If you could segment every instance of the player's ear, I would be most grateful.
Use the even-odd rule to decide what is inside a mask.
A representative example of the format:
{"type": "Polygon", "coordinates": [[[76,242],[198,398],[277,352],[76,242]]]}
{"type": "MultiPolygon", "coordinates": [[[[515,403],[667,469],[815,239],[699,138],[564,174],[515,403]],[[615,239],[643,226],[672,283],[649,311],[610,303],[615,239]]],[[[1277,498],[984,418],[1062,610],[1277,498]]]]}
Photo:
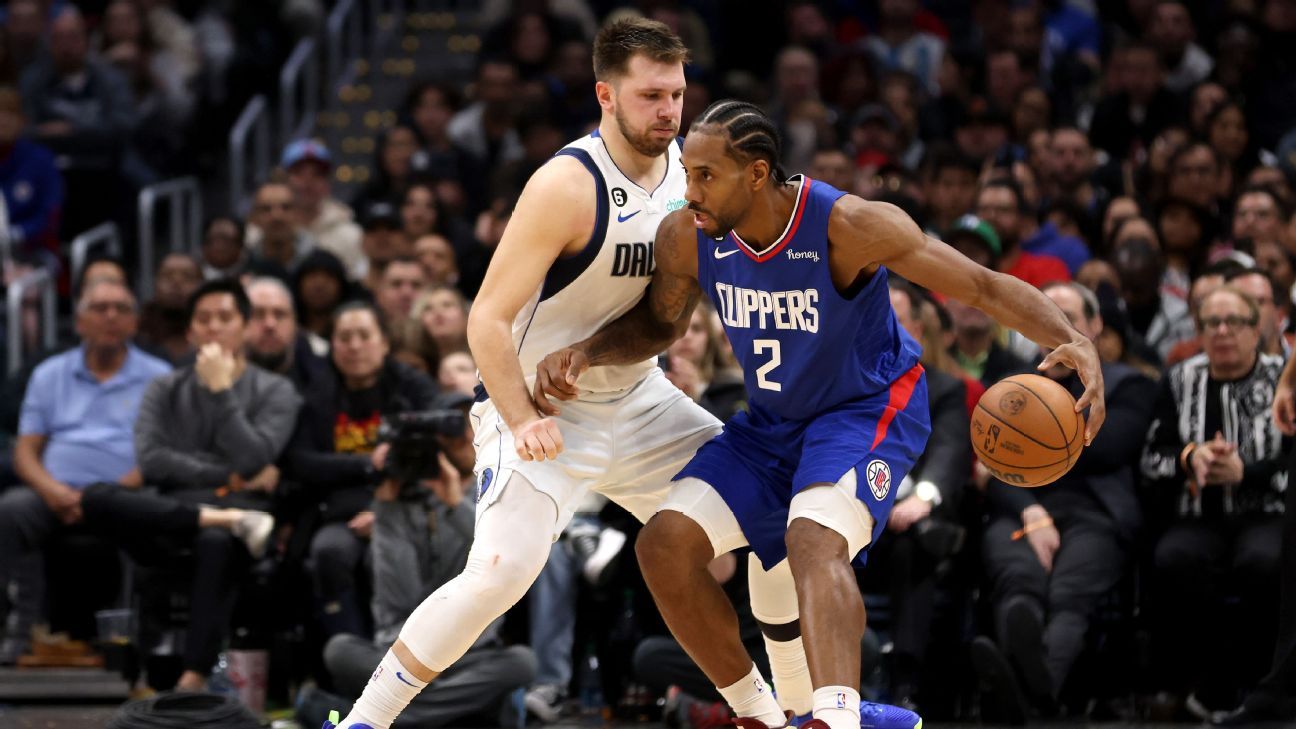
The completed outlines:
{"type": "Polygon", "coordinates": [[[596,97],[601,108],[607,111],[611,111],[614,103],[614,89],[612,83],[607,81],[597,81],[595,87],[596,97]]]}
{"type": "Polygon", "coordinates": [[[754,160],[749,164],[748,169],[749,180],[754,190],[758,190],[768,183],[770,175],[770,167],[767,160],[758,158],[754,160]]]}

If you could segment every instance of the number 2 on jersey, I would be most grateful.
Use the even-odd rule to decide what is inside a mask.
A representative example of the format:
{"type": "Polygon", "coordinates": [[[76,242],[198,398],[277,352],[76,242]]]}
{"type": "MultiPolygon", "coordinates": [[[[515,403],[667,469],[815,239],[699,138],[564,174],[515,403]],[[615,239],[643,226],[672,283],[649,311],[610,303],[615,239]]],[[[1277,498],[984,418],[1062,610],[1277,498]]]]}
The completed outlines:
{"type": "Polygon", "coordinates": [[[780,341],[775,339],[753,339],[754,354],[759,355],[766,350],[770,350],[771,354],[770,361],[756,369],[758,387],[773,391],[781,391],[781,384],[766,378],[770,373],[781,364],[781,358],[780,341]]]}

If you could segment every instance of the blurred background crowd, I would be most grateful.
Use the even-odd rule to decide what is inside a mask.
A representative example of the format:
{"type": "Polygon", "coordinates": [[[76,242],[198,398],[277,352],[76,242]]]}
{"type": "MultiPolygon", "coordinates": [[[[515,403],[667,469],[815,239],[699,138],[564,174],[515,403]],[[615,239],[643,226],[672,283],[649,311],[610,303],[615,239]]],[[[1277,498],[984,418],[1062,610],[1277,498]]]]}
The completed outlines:
{"type": "MultiPolygon", "coordinates": [[[[1038,348],[977,310],[895,281],[891,298],[900,323],[923,343],[934,428],[926,455],[900,489],[892,518],[859,581],[869,609],[865,693],[939,719],[1014,721],[1058,715],[1229,722],[1244,695],[1272,697],[1253,712],[1291,712],[1293,668],[1269,673],[1275,650],[1293,652],[1291,624],[1279,631],[1279,595],[1296,577],[1279,571],[1291,441],[1269,417],[1296,329],[1296,0],[785,0],[490,0],[472,8],[393,2],[369,31],[461,24],[459,72],[396,75],[400,101],[368,118],[361,138],[328,133],[340,113],[322,112],[283,140],[243,197],[227,194],[226,141],[248,99],[268,94],[301,39],[318,38],[343,4],[319,0],[9,0],[0,11],[0,185],[5,205],[4,281],[11,298],[0,421],[6,442],[0,493],[0,666],[23,662],[53,630],[95,640],[97,610],[129,609],[127,671],[156,690],[223,688],[228,650],[266,651],[271,704],[296,703],[304,724],[352,701],[414,605],[461,569],[472,534],[472,425],[463,421],[478,381],[464,331],[472,302],[525,179],[562,146],[598,123],[589,43],[605,18],[633,12],[667,22],[692,50],[682,129],[715,98],[757,101],[779,122],[785,168],[905,210],[928,232],[980,263],[1041,287],[1103,354],[1108,423],[1073,471],[1052,486],[1026,491],[998,482],[971,457],[968,412],[988,386],[1039,363],[1038,348]],[[160,256],[134,243],[155,233],[134,217],[139,193],[176,176],[196,177],[208,211],[193,242],[160,256]],[[392,479],[392,455],[422,435],[395,422],[414,411],[445,416],[423,445],[422,472],[392,479]],[[57,293],[51,343],[34,299],[13,286],[43,270],[57,293]],[[72,239],[107,221],[120,232],[117,254],[73,255],[72,239]]],[[[593,496],[561,539],[531,594],[411,707],[408,727],[501,721],[500,707],[547,723],[579,709],[702,729],[728,718],[714,691],[666,634],[633,563],[634,520],[593,496]]],[[[743,383],[716,316],[704,305],[660,362],[674,384],[723,419],[745,407],[743,383]]],[[[712,565],[738,607],[754,656],[764,653],[732,555],[712,565]]],[[[443,52],[408,36],[401,48],[419,58],[443,52]]],[[[1046,373],[1079,393],[1069,370],[1046,373]]]]}

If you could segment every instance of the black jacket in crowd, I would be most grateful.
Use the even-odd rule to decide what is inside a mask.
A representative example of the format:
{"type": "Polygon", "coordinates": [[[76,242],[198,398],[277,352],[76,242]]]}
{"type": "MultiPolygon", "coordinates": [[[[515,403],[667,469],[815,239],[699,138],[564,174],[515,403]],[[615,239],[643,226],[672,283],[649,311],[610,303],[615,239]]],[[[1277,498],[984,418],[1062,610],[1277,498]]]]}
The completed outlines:
{"type": "Polygon", "coordinates": [[[913,482],[930,481],[940,490],[941,505],[953,511],[969,478],[972,461],[969,418],[966,402],[968,389],[962,380],[944,372],[927,370],[927,379],[931,432],[927,445],[911,472],[913,482]]]}
{"type": "MultiPolygon", "coordinates": [[[[369,507],[377,477],[368,454],[336,453],[334,426],[350,395],[336,369],[330,365],[323,377],[317,378],[305,394],[305,402],[294,434],[285,457],[285,469],[288,477],[302,486],[322,506],[324,521],[345,521],[369,507]]],[[[385,416],[406,411],[432,410],[438,391],[436,384],[425,374],[388,357],[378,380],[380,411],[385,416]]]]}

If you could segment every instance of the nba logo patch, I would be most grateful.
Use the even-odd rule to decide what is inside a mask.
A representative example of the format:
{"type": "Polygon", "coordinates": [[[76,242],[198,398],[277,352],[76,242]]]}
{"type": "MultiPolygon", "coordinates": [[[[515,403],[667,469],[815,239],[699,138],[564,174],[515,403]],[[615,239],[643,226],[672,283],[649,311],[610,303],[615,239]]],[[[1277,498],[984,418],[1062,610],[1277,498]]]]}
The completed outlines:
{"type": "Polygon", "coordinates": [[[884,500],[889,492],[891,484],[891,472],[888,464],[881,460],[873,460],[866,466],[866,476],[871,492],[878,501],[884,500]]]}
{"type": "Polygon", "coordinates": [[[494,474],[491,468],[487,467],[482,473],[480,479],[480,486],[478,496],[479,503],[485,496],[488,491],[493,479],[494,474]]]}
{"type": "Polygon", "coordinates": [[[843,709],[847,707],[846,700],[846,694],[843,692],[837,692],[835,697],[836,699],[836,708],[843,709]]]}

